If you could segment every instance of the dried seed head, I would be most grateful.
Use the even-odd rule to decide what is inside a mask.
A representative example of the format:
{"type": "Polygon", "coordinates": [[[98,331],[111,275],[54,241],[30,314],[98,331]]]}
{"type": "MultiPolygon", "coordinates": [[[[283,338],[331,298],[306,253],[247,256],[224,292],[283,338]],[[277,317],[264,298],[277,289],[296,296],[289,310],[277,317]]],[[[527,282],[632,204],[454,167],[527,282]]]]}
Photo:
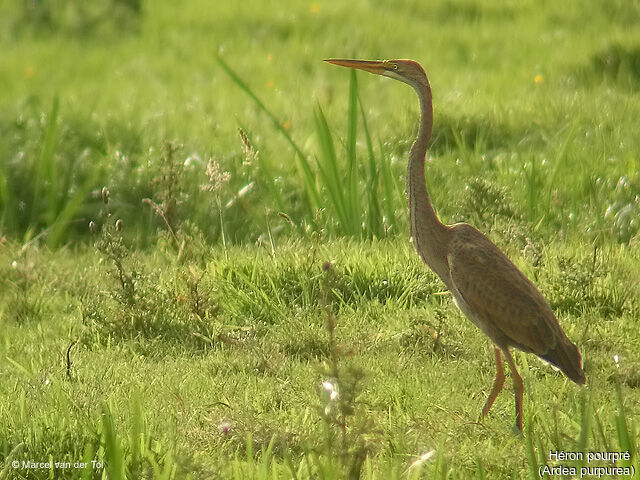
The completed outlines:
{"type": "Polygon", "coordinates": [[[92,233],[92,234],[96,232],[96,225],[94,221],[90,221],[88,226],[89,228],[90,233],[92,233]]]}
{"type": "Polygon", "coordinates": [[[248,155],[253,151],[253,147],[248,137],[242,128],[238,128],[238,132],[240,136],[243,148],[243,152],[247,155],[248,155]]]}
{"type": "Polygon", "coordinates": [[[115,224],[116,231],[121,232],[123,229],[123,223],[122,219],[118,219],[115,224]]]}
{"type": "Polygon", "coordinates": [[[238,132],[240,136],[241,140],[243,153],[244,157],[243,165],[248,166],[252,164],[256,159],[259,152],[254,148],[245,132],[240,128],[238,128],[238,132]]]}
{"type": "Polygon", "coordinates": [[[209,178],[209,183],[200,187],[204,191],[215,192],[221,188],[225,184],[229,182],[230,176],[229,172],[223,171],[220,165],[212,158],[208,160],[208,165],[206,171],[207,175],[209,178]]]}
{"type": "Polygon", "coordinates": [[[103,204],[107,205],[109,201],[109,196],[110,194],[108,189],[105,185],[105,187],[103,187],[101,192],[103,204]]]}
{"type": "Polygon", "coordinates": [[[325,261],[322,266],[322,270],[326,272],[327,270],[328,272],[331,268],[331,263],[327,261],[325,261]]]}

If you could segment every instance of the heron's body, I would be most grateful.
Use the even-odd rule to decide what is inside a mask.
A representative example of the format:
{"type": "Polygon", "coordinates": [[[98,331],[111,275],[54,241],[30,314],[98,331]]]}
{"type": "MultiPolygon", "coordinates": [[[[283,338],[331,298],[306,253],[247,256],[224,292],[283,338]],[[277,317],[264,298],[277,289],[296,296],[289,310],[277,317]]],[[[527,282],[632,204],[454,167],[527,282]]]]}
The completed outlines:
{"type": "Polygon", "coordinates": [[[425,155],[431,134],[433,119],[431,90],[425,73],[420,65],[410,60],[376,61],[344,60],[327,60],[331,63],[364,70],[396,79],[412,86],[420,99],[421,115],[419,132],[411,151],[407,172],[407,184],[411,237],[417,252],[425,263],[437,274],[451,292],[460,310],[494,342],[497,369],[493,387],[483,410],[483,415],[487,414],[504,383],[501,352],[505,355],[513,378],[516,401],[516,426],[522,431],[522,407],[523,383],[508,348],[514,347],[529,353],[533,353],[555,365],[577,384],[585,384],[585,378],[578,349],[565,335],[550,307],[533,283],[487,237],[472,226],[462,223],[448,226],[441,223],[432,206],[426,186],[424,174],[425,155]]]}

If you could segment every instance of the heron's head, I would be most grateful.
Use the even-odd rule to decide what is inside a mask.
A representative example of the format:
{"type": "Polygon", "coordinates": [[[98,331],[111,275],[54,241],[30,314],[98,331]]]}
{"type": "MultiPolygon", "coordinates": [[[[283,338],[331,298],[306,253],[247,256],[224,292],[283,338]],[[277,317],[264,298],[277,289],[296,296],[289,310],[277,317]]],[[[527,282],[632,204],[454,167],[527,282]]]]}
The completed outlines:
{"type": "Polygon", "coordinates": [[[326,62],[340,66],[359,69],[372,73],[385,76],[396,79],[415,87],[420,84],[428,84],[426,75],[420,64],[412,60],[385,60],[379,61],[344,59],[327,59],[326,62]]]}

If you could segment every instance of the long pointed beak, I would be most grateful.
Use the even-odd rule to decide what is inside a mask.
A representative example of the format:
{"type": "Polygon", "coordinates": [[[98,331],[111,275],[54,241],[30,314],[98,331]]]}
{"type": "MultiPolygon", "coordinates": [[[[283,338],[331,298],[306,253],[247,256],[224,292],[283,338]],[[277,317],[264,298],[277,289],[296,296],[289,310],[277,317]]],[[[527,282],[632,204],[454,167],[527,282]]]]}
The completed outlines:
{"type": "Polygon", "coordinates": [[[386,61],[359,60],[349,59],[326,59],[324,61],[335,65],[363,70],[374,74],[383,75],[390,69],[386,61]]]}

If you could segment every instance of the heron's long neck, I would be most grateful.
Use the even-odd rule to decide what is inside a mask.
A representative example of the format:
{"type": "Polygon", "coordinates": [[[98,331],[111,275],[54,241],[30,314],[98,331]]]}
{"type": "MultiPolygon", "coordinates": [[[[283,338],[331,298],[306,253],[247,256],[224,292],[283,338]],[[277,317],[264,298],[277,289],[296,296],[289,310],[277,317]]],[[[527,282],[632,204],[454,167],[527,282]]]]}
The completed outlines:
{"type": "Polygon", "coordinates": [[[417,252],[429,267],[444,280],[449,274],[446,256],[446,237],[447,227],[440,222],[434,210],[426,187],[425,174],[425,157],[432,130],[433,114],[431,92],[428,83],[415,85],[414,87],[420,99],[421,118],[418,135],[412,147],[407,172],[407,185],[409,201],[411,236],[417,252]]]}

